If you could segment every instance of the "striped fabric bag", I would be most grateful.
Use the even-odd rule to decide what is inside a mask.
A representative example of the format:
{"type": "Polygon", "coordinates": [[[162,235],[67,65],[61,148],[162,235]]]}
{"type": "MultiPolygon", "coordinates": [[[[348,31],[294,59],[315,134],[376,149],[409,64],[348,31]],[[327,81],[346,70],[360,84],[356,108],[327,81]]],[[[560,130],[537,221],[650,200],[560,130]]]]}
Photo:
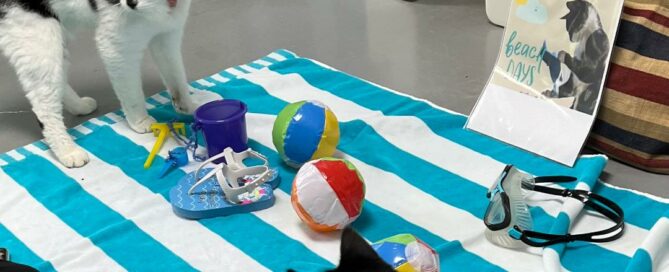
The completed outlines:
{"type": "MultiPolygon", "coordinates": [[[[163,179],[155,178],[163,165],[156,163],[146,171],[142,166],[155,140],[154,135],[134,133],[127,125],[120,111],[92,119],[70,130],[76,142],[91,154],[91,163],[80,169],[68,169],[60,166],[42,141],[0,155],[0,246],[10,249],[14,261],[31,265],[43,271],[284,271],[288,268],[309,268],[301,271],[322,271],[339,263],[339,238],[337,233],[321,234],[312,232],[299,220],[290,203],[290,193],[295,171],[282,163],[272,143],[271,132],[276,115],[287,103],[314,98],[329,106],[340,120],[341,138],[338,155],[354,163],[365,179],[367,191],[361,216],[352,224],[367,240],[376,241],[401,233],[414,234],[439,252],[442,271],[556,271],[563,268],[575,271],[643,271],[668,269],[669,200],[599,183],[598,178],[607,161],[605,156],[582,156],[572,169],[462,128],[467,117],[357,78],[284,50],[280,50],[253,62],[229,69],[193,83],[193,87],[218,93],[227,98],[242,100],[248,104],[247,125],[250,146],[268,157],[271,164],[279,166],[282,182],[275,192],[276,204],[269,209],[246,214],[195,221],[181,219],[173,214],[168,197],[169,190],[181,178],[196,167],[195,163],[171,172],[163,179]],[[623,237],[615,242],[599,244],[581,242],[530,251],[516,251],[493,246],[484,236],[483,217],[488,203],[486,193],[506,164],[514,164],[520,169],[535,175],[569,175],[579,177],[579,182],[567,186],[591,190],[615,201],[624,209],[627,229],[623,237]]],[[[528,198],[537,231],[557,233],[581,232],[608,227],[611,223],[583,209],[580,202],[531,193],[528,198]]],[[[162,122],[176,118],[167,93],[162,92],[146,100],[151,115],[162,122]]],[[[177,143],[167,142],[155,162],[160,162],[177,143]]]]}
{"type": "Polygon", "coordinates": [[[669,0],[626,0],[624,6],[623,13],[614,49],[610,70],[597,121],[594,126],[589,141],[589,146],[612,157],[634,166],[653,172],[669,174],[669,0]]]}

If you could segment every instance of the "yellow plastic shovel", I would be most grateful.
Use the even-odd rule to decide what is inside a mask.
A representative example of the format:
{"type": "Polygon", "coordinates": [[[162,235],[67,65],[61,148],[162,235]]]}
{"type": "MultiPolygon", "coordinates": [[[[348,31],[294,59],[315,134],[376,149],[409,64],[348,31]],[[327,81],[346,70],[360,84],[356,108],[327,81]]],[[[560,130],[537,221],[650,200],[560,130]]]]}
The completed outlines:
{"type": "Polygon", "coordinates": [[[144,164],[144,168],[147,169],[151,166],[155,157],[162,147],[165,141],[170,134],[170,124],[175,132],[180,134],[186,137],[185,124],[183,123],[173,123],[169,124],[165,123],[156,123],[151,126],[152,130],[157,139],[147,159],[144,164]]]}

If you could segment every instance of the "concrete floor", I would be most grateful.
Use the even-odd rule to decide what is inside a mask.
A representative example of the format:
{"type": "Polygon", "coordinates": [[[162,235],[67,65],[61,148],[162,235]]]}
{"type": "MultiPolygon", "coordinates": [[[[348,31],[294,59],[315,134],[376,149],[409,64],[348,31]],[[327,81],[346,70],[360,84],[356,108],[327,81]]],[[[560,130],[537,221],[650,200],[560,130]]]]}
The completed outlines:
{"type": "MultiPolygon", "coordinates": [[[[462,113],[469,113],[487,80],[495,60],[503,29],[489,24],[486,18],[483,0],[420,0],[412,3],[399,0],[196,0],[193,4],[190,21],[184,43],[184,57],[190,79],[197,79],[227,67],[248,62],[279,48],[286,48],[304,56],[317,59],[339,69],[400,91],[431,100],[437,104],[462,113]]],[[[3,58],[0,65],[0,152],[6,151],[42,138],[38,126],[11,68],[3,58]]],[[[70,47],[71,58],[70,83],[80,94],[96,98],[100,106],[94,115],[98,115],[117,109],[119,104],[113,93],[89,33],[83,33],[70,47]]],[[[669,197],[669,177],[647,173],[612,161],[608,165],[602,178],[611,184],[669,197]]],[[[147,57],[144,67],[144,85],[147,95],[163,89],[155,68],[147,57]]],[[[67,126],[73,126],[90,118],[66,116],[67,126]]]]}

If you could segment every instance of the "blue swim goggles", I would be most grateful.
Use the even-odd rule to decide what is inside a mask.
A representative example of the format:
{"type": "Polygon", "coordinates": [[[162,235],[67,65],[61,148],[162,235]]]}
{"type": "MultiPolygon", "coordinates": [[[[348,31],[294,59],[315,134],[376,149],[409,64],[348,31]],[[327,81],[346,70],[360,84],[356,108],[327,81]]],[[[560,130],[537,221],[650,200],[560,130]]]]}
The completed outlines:
{"type": "Polygon", "coordinates": [[[539,183],[553,183],[572,182],[578,180],[574,177],[564,176],[555,176],[533,177],[520,171],[511,165],[507,165],[503,172],[487,193],[489,204],[484,217],[484,222],[487,228],[485,234],[487,239],[497,245],[508,248],[516,248],[526,245],[537,247],[543,247],[555,244],[576,241],[599,242],[607,242],[615,240],[622,236],[624,231],[624,214],[622,209],[614,202],[600,195],[584,190],[555,188],[535,185],[539,183]],[[614,222],[614,226],[603,230],[587,233],[558,235],[532,231],[532,220],[528,205],[524,202],[523,190],[530,190],[548,194],[577,199],[593,210],[605,216],[614,222]]]}

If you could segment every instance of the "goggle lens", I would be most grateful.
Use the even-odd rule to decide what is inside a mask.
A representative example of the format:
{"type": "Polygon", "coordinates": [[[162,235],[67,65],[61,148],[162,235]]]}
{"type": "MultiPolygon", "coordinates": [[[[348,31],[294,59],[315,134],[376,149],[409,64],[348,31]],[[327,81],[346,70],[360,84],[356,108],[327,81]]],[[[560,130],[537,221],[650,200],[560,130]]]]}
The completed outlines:
{"type": "Polygon", "coordinates": [[[491,199],[486,212],[484,220],[488,223],[486,224],[494,225],[503,223],[505,218],[505,211],[501,195],[499,192],[495,192],[491,199]]]}

